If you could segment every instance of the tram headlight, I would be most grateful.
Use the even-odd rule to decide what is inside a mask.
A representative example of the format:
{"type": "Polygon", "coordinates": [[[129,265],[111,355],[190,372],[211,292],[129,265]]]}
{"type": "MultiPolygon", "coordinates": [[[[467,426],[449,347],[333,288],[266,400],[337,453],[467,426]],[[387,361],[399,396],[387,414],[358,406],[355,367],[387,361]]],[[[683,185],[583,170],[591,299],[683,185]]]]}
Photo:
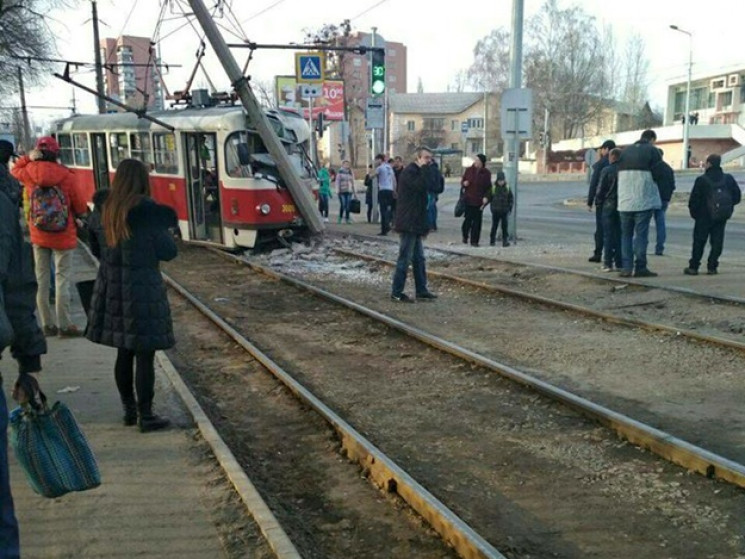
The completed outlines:
{"type": "Polygon", "coordinates": [[[256,209],[258,213],[265,216],[270,214],[271,208],[269,204],[265,203],[264,204],[258,205],[256,209]]]}

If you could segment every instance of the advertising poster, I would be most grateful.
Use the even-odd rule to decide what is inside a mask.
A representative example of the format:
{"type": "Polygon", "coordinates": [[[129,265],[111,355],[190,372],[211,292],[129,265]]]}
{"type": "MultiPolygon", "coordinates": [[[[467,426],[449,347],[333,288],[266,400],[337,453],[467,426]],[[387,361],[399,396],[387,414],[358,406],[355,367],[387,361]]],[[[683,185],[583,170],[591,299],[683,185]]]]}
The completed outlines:
{"type": "MultiPolygon", "coordinates": [[[[313,100],[313,119],[317,118],[318,114],[323,113],[326,120],[339,121],[344,120],[344,85],[342,80],[324,80],[322,96],[313,100]]],[[[308,119],[308,100],[300,98],[299,84],[294,76],[276,76],[275,81],[275,89],[278,107],[288,107],[302,112],[304,118],[308,119]]]]}

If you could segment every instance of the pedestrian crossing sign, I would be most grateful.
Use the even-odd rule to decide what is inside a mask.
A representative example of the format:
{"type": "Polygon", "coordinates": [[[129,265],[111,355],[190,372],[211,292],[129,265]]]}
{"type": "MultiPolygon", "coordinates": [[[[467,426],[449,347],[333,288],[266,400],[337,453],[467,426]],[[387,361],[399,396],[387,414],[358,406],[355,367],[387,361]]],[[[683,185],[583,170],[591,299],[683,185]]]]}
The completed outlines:
{"type": "Polygon", "coordinates": [[[298,83],[323,83],[324,79],[324,69],[325,63],[323,53],[305,53],[296,53],[295,57],[296,67],[296,78],[298,83]]]}

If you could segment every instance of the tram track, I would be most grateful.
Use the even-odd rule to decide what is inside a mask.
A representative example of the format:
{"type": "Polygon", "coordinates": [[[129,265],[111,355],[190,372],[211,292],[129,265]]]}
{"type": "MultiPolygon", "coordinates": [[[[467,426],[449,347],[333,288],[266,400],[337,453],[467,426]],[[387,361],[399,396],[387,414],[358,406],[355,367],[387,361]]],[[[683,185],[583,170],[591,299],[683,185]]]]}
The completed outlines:
{"type": "MultiPolygon", "coordinates": [[[[373,414],[377,420],[371,420],[372,410],[368,414],[367,405],[374,408],[382,406],[387,407],[379,402],[371,401],[369,399],[375,395],[368,394],[370,387],[366,385],[366,390],[361,390],[360,394],[354,395],[348,394],[343,398],[336,392],[340,388],[328,384],[328,379],[324,379],[323,371],[323,367],[317,371],[313,372],[306,372],[303,367],[314,370],[315,366],[309,366],[307,359],[300,359],[301,363],[295,363],[295,359],[292,355],[300,352],[300,348],[303,344],[293,343],[289,358],[286,354],[284,359],[288,359],[293,368],[300,368],[310,381],[309,385],[315,385],[317,389],[326,394],[324,399],[330,398],[332,402],[337,397],[342,399],[337,404],[346,413],[355,416],[357,420],[361,420],[360,413],[366,421],[362,421],[363,426],[356,427],[364,432],[369,432],[375,434],[375,438],[382,439],[382,443],[395,446],[403,445],[404,448],[398,448],[394,455],[398,453],[405,457],[404,466],[408,469],[407,464],[412,463],[413,475],[418,478],[421,477],[416,472],[425,472],[423,479],[427,479],[431,477],[434,479],[434,486],[438,489],[433,493],[442,495],[443,491],[450,498],[445,500],[447,505],[453,501],[455,513],[461,513],[465,520],[473,522],[480,533],[486,534],[488,541],[495,543],[496,547],[504,552],[510,557],[541,557],[545,556],[570,557],[578,557],[585,556],[584,554],[587,549],[593,549],[600,544],[596,541],[592,543],[585,541],[575,540],[579,536],[570,529],[568,533],[564,533],[559,530],[555,534],[551,534],[545,528],[546,519],[543,518],[542,507],[534,508],[535,503],[530,504],[520,503],[519,488],[517,494],[511,494],[512,489],[516,489],[510,485],[516,481],[513,478],[505,482],[504,487],[493,487],[494,481],[491,480],[480,488],[479,485],[485,483],[482,478],[479,482],[479,477],[476,473],[470,472],[466,475],[461,477],[469,478],[468,481],[463,482],[452,472],[428,471],[432,469],[426,467],[426,458],[423,465],[422,448],[427,448],[427,440],[431,446],[427,452],[432,453],[432,445],[436,450],[437,458],[434,463],[439,464],[443,461],[447,461],[444,456],[451,456],[447,451],[454,443],[449,440],[456,436],[455,431],[463,429],[464,425],[449,425],[440,433],[444,438],[451,442],[445,443],[438,441],[438,433],[425,428],[424,433],[418,432],[410,437],[403,437],[403,433],[400,433],[404,440],[396,440],[395,435],[393,439],[396,442],[391,442],[390,437],[380,435],[387,432],[384,426],[378,425],[378,420],[382,417],[379,413],[373,414]],[[475,489],[475,494],[482,495],[485,493],[489,495],[501,494],[501,497],[496,496],[494,502],[491,506],[493,507],[498,503],[504,507],[496,506],[492,512],[493,514],[504,515],[506,510],[515,514],[515,518],[511,518],[502,525],[496,526],[493,519],[484,519],[484,515],[490,508],[489,504],[484,502],[483,497],[475,503],[470,503],[468,499],[463,500],[463,492],[470,494],[475,489]],[[515,524],[518,517],[524,520],[529,517],[532,521],[527,523],[528,528],[517,528],[515,524]],[[408,445],[419,447],[419,450],[415,452],[413,448],[406,448],[408,445]],[[460,486],[464,483],[468,489],[462,489],[460,486]],[[514,534],[509,533],[511,529],[515,530],[514,534]],[[461,498],[456,498],[452,495],[459,495],[461,498]],[[456,480],[455,485],[455,489],[452,484],[456,480]],[[351,404],[348,398],[352,397],[351,404]],[[504,494],[510,494],[508,498],[504,494]],[[540,548],[543,551],[535,551],[540,548]],[[550,555],[546,552],[550,549],[550,555]],[[331,396],[327,395],[330,390],[331,396]],[[411,439],[416,439],[416,443],[411,439]],[[469,480],[474,483],[468,483],[469,480]],[[512,499],[515,499],[514,504],[512,499]]],[[[190,261],[188,274],[193,276],[189,281],[195,281],[200,284],[206,300],[217,300],[225,297],[214,297],[217,292],[222,292],[226,289],[242,291],[245,287],[245,282],[247,278],[245,273],[236,271],[236,275],[241,277],[233,278],[234,273],[217,272],[217,265],[212,257],[209,257],[210,265],[199,264],[193,259],[189,259],[190,261]],[[205,276],[212,274],[218,274],[222,282],[207,288],[205,276]],[[195,277],[197,274],[199,278],[195,277]]],[[[240,318],[245,316],[247,309],[243,308],[238,304],[238,300],[248,303],[253,315],[254,306],[257,305],[260,307],[258,314],[264,315],[267,310],[265,307],[273,307],[275,304],[270,304],[263,300],[259,302],[260,297],[256,297],[258,286],[253,286],[254,297],[250,298],[246,298],[242,293],[235,293],[229,297],[230,303],[214,305],[220,307],[221,314],[225,315],[224,319],[230,321],[237,329],[246,329],[248,326],[240,326],[240,318]],[[226,315],[224,306],[228,304],[230,308],[226,315]]],[[[606,440],[608,435],[599,435],[595,432],[588,434],[588,428],[585,420],[582,420],[567,411],[558,411],[553,407],[557,405],[540,401],[535,407],[542,413],[549,409],[554,413],[549,412],[549,417],[561,417],[560,423],[579,421],[583,426],[580,430],[584,433],[577,438],[574,432],[574,440],[572,444],[568,445],[577,444],[577,441],[587,440],[586,437],[600,437],[604,441],[602,446],[607,447],[606,450],[612,454],[630,452],[639,452],[622,445],[618,446],[606,440]]],[[[480,388],[486,388],[487,395],[482,394],[480,390],[475,389],[472,382],[465,384],[470,384],[470,386],[458,388],[461,390],[465,390],[470,393],[470,397],[466,401],[475,401],[492,398],[496,398],[494,383],[501,383],[494,377],[487,375],[486,379],[482,379],[477,371],[486,371],[483,361],[476,360],[479,365],[476,370],[467,369],[463,371],[462,366],[456,363],[465,356],[461,355],[459,359],[454,363],[449,363],[451,370],[454,366],[456,372],[460,375],[468,377],[472,375],[479,379],[475,384],[479,385],[486,384],[480,388]]],[[[508,436],[506,440],[510,450],[504,454],[510,455],[521,454],[523,459],[528,459],[533,462],[537,461],[541,462],[547,458],[539,451],[537,454],[541,455],[539,460],[536,460],[536,456],[532,455],[531,444],[537,443],[534,439],[526,448],[519,448],[519,441],[513,436],[508,436]]],[[[276,340],[272,343],[273,338],[276,338],[277,330],[276,332],[277,325],[266,326],[262,322],[261,326],[256,334],[264,345],[268,343],[271,345],[270,353],[284,353],[280,346],[275,345],[276,340]]],[[[347,317],[342,320],[342,322],[348,323],[349,328],[355,331],[359,328],[374,329],[376,338],[384,335],[390,338],[390,334],[387,334],[378,332],[379,327],[369,326],[364,326],[366,320],[369,321],[371,317],[370,313],[366,319],[351,319],[347,317]],[[364,322],[357,324],[361,320],[364,322]]],[[[484,440],[480,443],[486,445],[501,433],[495,433],[505,428],[504,422],[507,421],[507,417],[502,417],[498,411],[493,414],[487,413],[486,417],[492,416],[492,421],[496,421],[499,427],[495,428],[493,433],[484,434],[484,440]]],[[[421,341],[415,342],[402,342],[392,340],[397,350],[405,352],[397,356],[387,357],[385,359],[393,359],[393,364],[402,359],[406,360],[411,355],[418,355],[422,350],[413,350],[410,348],[403,350],[398,349],[405,343],[407,346],[413,344],[421,343],[421,341]]],[[[481,455],[485,453],[492,454],[492,450],[483,446],[477,441],[472,440],[474,437],[457,437],[461,446],[465,445],[471,448],[476,454],[481,455]]],[[[543,424],[543,422],[532,417],[531,420],[514,423],[515,418],[512,416],[512,424],[507,426],[507,431],[514,434],[515,429],[521,431],[526,428],[531,429],[534,421],[538,424],[543,424]]],[[[288,295],[285,288],[280,289],[277,285],[271,288],[270,298],[275,302],[278,294],[281,290],[283,299],[290,298],[298,303],[297,295],[288,295]]],[[[570,439],[573,435],[567,435],[563,434],[563,429],[557,429],[556,426],[551,424],[556,422],[556,419],[547,419],[544,423],[550,425],[549,429],[550,433],[549,440],[555,437],[569,436],[570,439]]],[[[695,491],[703,490],[708,491],[706,484],[711,483],[701,478],[691,478],[684,476],[685,484],[693,483],[694,485],[705,484],[696,488],[695,491]]],[[[642,541],[649,537],[655,526],[659,527],[660,522],[665,522],[658,519],[652,520],[647,519],[644,522],[648,527],[644,536],[640,536],[642,541]]],[[[441,359],[445,359],[444,355],[441,355],[441,350],[445,348],[448,344],[443,345],[433,355],[432,350],[426,350],[427,355],[434,360],[434,367],[438,365],[441,359]]],[[[477,465],[478,460],[474,460],[472,455],[468,459],[464,458],[472,467],[481,472],[482,477],[485,472],[481,471],[485,468],[485,465],[477,465]]],[[[411,395],[393,391],[396,395],[395,400],[404,396],[405,399],[419,397],[415,392],[413,386],[410,386],[411,395]]],[[[470,422],[464,417],[465,425],[478,426],[477,430],[486,429],[489,431],[489,427],[479,421],[470,422]]],[[[485,409],[481,409],[481,405],[488,405],[482,400],[477,407],[480,411],[462,411],[466,415],[477,415],[485,413],[485,409]]],[[[298,334],[297,326],[287,324],[288,330],[287,334],[289,339],[295,341],[291,334],[298,334]]],[[[645,464],[642,468],[651,468],[653,472],[662,471],[668,474],[666,470],[670,467],[662,467],[652,466],[645,464]]],[[[715,470],[711,472],[711,460],[708,464],[709,474],[720,475],[725,471],[718,466],[715,466],[715,470]]],[[[530,501],[537,498],[534,493],[536,488],[534,488],[522,497],[530,501]]],[[[536,396],[529,396],[529,392],[525,394],[521,391],[518,398],[528,398],[534,405],[536,396]]],[[[284,309],[280,314],[286,313],[290,302],[283,300],[279,305],[284,309]]],[[[553,475],[559,480],[564,481],[564,477],[558,471],[562,469],[560,467],[555,470],[553,475]]],[[[397,424],[397,430],[403,431],[408,430],[402,422],[400,417],[397,424]]],[[[553,506],[559,506],[559,504],[564,502],[559,494],[554,496],[559,500],[553,500],[553,506]]],[[[319,321],[317,320],[312,322],[311,326],[321,328],[325,321],[319,321]]],[[[377,372],[386,376],[386,369],[369,369],[370,373],[377,372]]],[[[530,414],[532,412],[526,410],[533,406],[529,405],[527,409],[525,406],[518,406],[522,413],[530,414]]],[[[337,376],[341,371],[329,369],[325,371],[331,374],[332,377],[337,376]]],[[[326,354],[332,352],[321,352],[322,355],[316,355],[317,359],[323,357],[324,362],[326,358],[332,359],[326,354]]],[[[386,387],[380,391],[385,392],[390,398],[392,387],[386,387]]],[[[645,553],[639,554],[637,549],[634,556],[642,557],[647,556],[660,556],[658,555],[645,555],[645,553]]],[[[547,447],[551,447],[559,442],[554,441],[547,443],[541,443],[547,447]]],[[[629,530],[628,526],[613,528],[620,530],[625,533],[629,530]]],[[[395,409],[397,413],[402,413],[398,406],[393,408],[387,408],[389,413],[393,413],[391,409],[395,409]]],[[[328,313],[334,315],[344,312],[337,310],[328,310],[328,313]]],[[[562,493],[568,491],[572,489],[552,489],[557,493],[562,493]]],[[[605,506],[609,506],[623,509],[625,505],[609,504],[605,506]]],[[[634,463],[641,459],[635,454],[634,457],[628,460],[634,463]]],[[[575,498],[576,498],[588,488],[584,488],[581,492],[572,493],[575,498]]],[[[507,463],[500,463],[496,468],[500,471],[507,463]]],[[[669,437],[662,437],[664,443],[666,444],[671,441],[669,437]]],[[[306,306],[310,304],[318,305],[318,303],[309,303],[303,302],[300,306],[306,306]]],[[[587,519],[590,524],[597,524],[597,520],[587,519]]],[[[514,413],[514,403],[506,405],[511,409],[514,413]]],[[[444,470],[452,469],[453,465],[451,463],[448,467],[443,466],[444,470]]],[[[507,393],[510,393],[517,388],[506,388],[507,393]]],[[[453,450],[453,454],[460,455],[462,451],[453,450]]],[[[331,319],[332,324],[338,324],[338,319],[331,319]]],[[[733,503],[736,509],[741,505],[735,501],[733,503]]],[[[367,352],[374,350],[367,347],[362,349],[367,352]]],[[[257,281],[254,277],[248,283],[252,284],[257,281]]],[[[427,391],[426,384],[420,387],[422,390],[427,391]]],[[[598,429],[595,427],[590,427],[589,432],[598,429]]],[[[397,379],[391,384],[396,384],[402,380],[397,379]]],[[[420,380],[416,379],[411,383],[418,384],[420,380]]],[[[281,278],[283,282],[289,281],[289,278],[281,278]]],[[[680,476],[679,472],[670,474],[674,476],[680,476]]],[[[631,546],[640,545],[639,540],[631,546]]],[[[500,390],[505,390],[504,386],[499,386],[500,390]]],[[[686,489],[686,493],[690,495],[690,489],[686,489]]],[[[599,497],[596,495],[592,495],[591,499],[599,497]]],[[[295,316],[301,309],[294,311],[295,316]]],[[[425,411],[415,412],[418,413],[430,413],[425,411]]],[[[371,357],[369,366],[373,366],[371,357]]],[[[444,415],[453,415],[450,411],[444,415]]],[[[585,479],[584,473],[579,479],[585,479]]],[[[507,479],[515,476],[506,475],[507,479]]],[[[505,445],[505,439],[503,439],[501,444],[505,445]]],[[[650,459],[647,458],[641,458],[642,461],[650,459]]],[[[581,504],[577,504],[579,508],[583,508],[581,504]]],[[[346,342],[341,347],[347,347],[346,342]]],[[[379,397],[385,399],[385,394],[379,397]]],[[[494,455],[489,458],[494,461],[494,455]]],[[[585,511],[579,515],[581,516],[585,515],[585,511]]],[[[499,410],[498,404],[494,409],[499,410]]],[[[226,258],[223,254],[219,258],[226,258]]],[[[350,356],[348,358],[354,360],[354,357],[350,356]]],[[[722,492],[721,487],[716,490],[722,492]]],[[[316,296],[321,294],[315,291],[316,296]]],[[[586,499],[586,496],[582,496],[581,499],[586,499]]],[[[587,512],[593,507],[589,506],[587,512]]],[[[721,464],[723,469],[726,464],[721,464]]],[[[322,312],[318,308],[316,312],[322,312]]],[[[462,382],[465,379],[457,379],[462,382]]],[[[579,469],[585,469],[585,465],[579,469]]],[[[611,467],[614,471],[617,467],[611,467]]],[[[470,497],[475,498],[474,493],[470,497]]],[[[530,467],[536,468],[535,464],[530,467]]],[[[529,480],[531,475],[527,474],[529,480]]],[[[566,524],[565,520],[560,522],[566,524]]],[[[469,359],[473,363],[474,359],[469,359]]],[[[359,376],[355,375],[359,381],[359,376]]],[[[500,434],[504,437],[504,432],[500,434]]],[[[500,458],[504,460],[506,456],[500,458]]],[[[570,458],[568,462],[573,462],[570,458]]],[[[540,484],[548,483],[544,481],[540,484]]],[[[677,512],[682,514],[682,510],[677,512]]],[[[640,520],[636,519],[632,523],[640,520]]],[[[601,534],[603,530],[598,530],[601,534]]],[[[661,534],[665,530],[660,530],[661,534]]],[[[337,299],[336,304],[340,303],[337,299]]],[[[546,487],[541,488],[545,491],[546,487]]],[[[724,525],[728,524],[725,520],[724,525]]],[[[608,529],[606,525],[604,530],[608,529]]],[[[375,439],[373,442],[378,443],[375,439]]],[[[348,382],[352,382],[351,378],[348,382]]],[[[576,425],[572,426],[576,429],[576,425]]],[[[677,481],[673,483],[681,483],[677,481]]],[[[645,504],[642,508],[646,508],[645,504]]],[[[265,278],[264,282],[268,281],[265,278]]],[[[302,288],[307,290],[307,287],[302,288]]],[[[254,337],[253,332],[251,337],[254,337]]],[[[496,402],[491,403],[496,405],[496,402]]],[[[428,487],[431,484],[427,483],[428,487]]],[[[641,514],[642,518],[645,515],[641,514]]],[[[728,543],[731,545],[732,541],[728,543]]],[[[711,556],[717,556],[716,554],[711,556]]]]}

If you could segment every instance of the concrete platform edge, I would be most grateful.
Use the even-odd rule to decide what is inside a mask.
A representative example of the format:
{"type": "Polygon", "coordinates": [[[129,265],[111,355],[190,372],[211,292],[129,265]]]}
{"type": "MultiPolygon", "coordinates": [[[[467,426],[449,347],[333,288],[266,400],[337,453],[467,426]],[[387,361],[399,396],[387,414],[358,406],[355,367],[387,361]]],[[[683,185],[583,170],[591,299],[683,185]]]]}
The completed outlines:
{"type": "Polygon", "coordinates": [[[302,559],[300,555],[278,521],[246,474],[193,395],[166,354],[160,351],[155,354],[159,364],[190,414],[204,439],[209,445],[221,467],[224,471],[269,545],[279,559],[302,559]]]}

